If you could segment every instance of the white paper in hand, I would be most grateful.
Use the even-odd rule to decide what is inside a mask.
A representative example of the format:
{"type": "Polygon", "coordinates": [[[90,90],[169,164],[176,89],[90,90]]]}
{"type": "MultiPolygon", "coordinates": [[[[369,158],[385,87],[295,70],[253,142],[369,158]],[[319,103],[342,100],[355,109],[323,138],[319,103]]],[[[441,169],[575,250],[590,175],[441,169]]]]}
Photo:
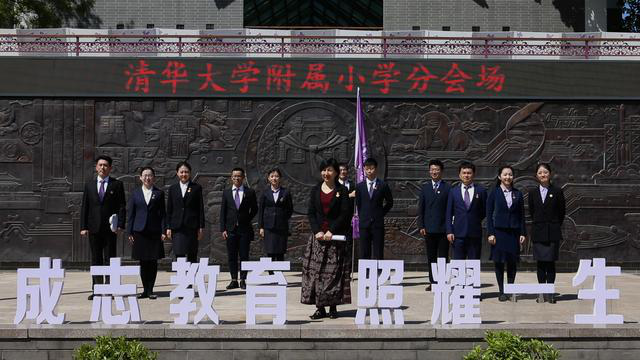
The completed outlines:
{"type": "Polygon", "coordinates": [[[346,241],[346,236],[344,235],[332,235],[332,238],[331,239],[335,241],[346,241]]]}
{"type": "Polygon", "coordinates": [[[117,214],[112,214],[109,219],[109,222],[111,231],[115,233],[117,230],[118,222],[118,218],[117,214]]]}

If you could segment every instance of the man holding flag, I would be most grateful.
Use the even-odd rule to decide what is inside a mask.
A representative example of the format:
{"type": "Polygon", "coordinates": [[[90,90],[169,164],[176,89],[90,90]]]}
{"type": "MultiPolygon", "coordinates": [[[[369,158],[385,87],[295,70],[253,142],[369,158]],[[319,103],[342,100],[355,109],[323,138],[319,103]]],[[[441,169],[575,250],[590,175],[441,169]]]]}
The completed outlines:
{"type": "Polygon", "coordinates": [[[355,152],[354,164],[356,181],[356,206],[352,222],[353,234],[354,239],[360,238],[360,258],[367,259],[371,258],[372,252],[375,259],[383,260],[384,238],[384,217],[393,205],[393,200],[389,186],[376,178],[377,162],[373,159],[368,157],[368,152],[364,120],[360,96],[360,88],[357,89],[355,152]]]}

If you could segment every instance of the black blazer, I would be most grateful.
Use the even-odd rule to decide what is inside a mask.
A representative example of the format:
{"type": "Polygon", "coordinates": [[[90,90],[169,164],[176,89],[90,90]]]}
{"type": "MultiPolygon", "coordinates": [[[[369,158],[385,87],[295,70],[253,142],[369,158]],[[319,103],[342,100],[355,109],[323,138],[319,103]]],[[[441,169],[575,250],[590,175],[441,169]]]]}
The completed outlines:
{"type": "Polygon", "coordinates": [[[442,234],[446,233],[445,219],[445,215],[447,207],[447,202],[449,191],[451,187],[449,184],[441,180],[439,185],[436,191],[433,190],[432,180],[429,181],[423,185],[419,198],[418,207],[418,216],[417,223],[419,229],[425,229],[427,233],[442,234]]]}
{"type": "Polygon", "coordinates": [[[258,228],[281,230],[284,231],[288,231],[289,227],[289,220],[293,213],[292,197],[289,191],[285,188],[281,186],[277,203],[273,200],[273,194],[270,185],[263,193],[260,199],[258,218],[258,228]]]}
{"type": "Polygon", "coordinates": [[[512,205],[509,209],[502,188],[498,185],[489,192],[486,205],[487,229],[488,235],[495,235],[495,228],[518,230],[520,236],[526,236],[526,232],[524,208],[524,198],[522,192],[514,188],[511,189],[512,205]]]}
{"type": "Polygon", "coordinates": [[[548,189],[547,196],[543,204],[539,187],[528,190],[528,200],[529,210],[532,220],[531,240],[535,243],[543,243],[547,244],[552,242],[559,243],[563,240],[561,229],[565,216],[565,199],[562,189],[552,185],[548,189]]]}
{"type": "Polygon", "coordinates": [[[166,227],[174,232],[182,229],[195,230],[205,227],[204,210],[202,187],[197,183],[190,181],[188,185],[187,190],[183,198],[179,182],[170,186],[168,194],[166,217],[166,227]]]}
{"type": "Polygon", "coordinates": [[[358,211],[359,222],[359,226],[363,228],[372,227],[384,227],[384,218],[393,206],[393,197],[390,188],[387,183],[377,179],[374,188],[373,193],[371,198],[369,197],[367,179],[356,185],[356,195],[355,200],[358,211]]]}
{"type": "Polygon", "coordinates": [[[346,235],[350,234],[350,225],[352,216],[349,210],[349,205],[348,190],[343,186],[338,184],[333,198],[330,203],[329,214],[325,218],[320,198],[321,182],[312,188],[309,198],[308,211],[308,217],[313,234],[320,233],[322,224],[326,218],[329,225],[329,231],[335,235],[346,235]]]}
{"type": "Polygon", "coordinates": [[[129,217],[127,230],[130,235],[134,232],[142,232],[161,233],[166,230],[165,221],[166,212],[165,209],[165,193],[154,186],[152,189],[151,197],[148,206],[145,200],[143,192],[141,187],[136,187],[132,192],[128,204],[127,210],[129,217]]]}
{"type": "Polygon", "coordinates": [[[103,232],[110,231],[109,219],[112,214],[117,214],[118,218],[118,228],[125,229],[126,204],[123,183],[113,177],[108,176],[108,184],[105,190],[103,201],[101,202],[98,195],[97,178],[95,177],[85,183],[83,194],[81,213],[80,226],[80,230],[87,230],[93,234],[103,232]]]}
{"type": "Polygon", "coordinates": [[[244,186],[244,192],[241,204],[239,209],[236,209],[235,202],[232,192],[232,188],[223,189],[220,213],[220,232],[233,231],[239,228],[246,231],[252,230],[252,220],[258,212],[258,208],[256,194],[254,190],[248,187],[244,186]]]}
{"type": "MultiPolygon", "coordinates": [[[[339,184],[345,187],[348,191],[348,193],[350,193],[355,190],[356,185],[355,182],[350,179],[348,179],[348,183],[349,187],[348,187],[343,184],[339,184]]],[[[352,216],[353,216],[355,205],[355,198],[349,198],[349,206],[350,206],[349,210],[352,216]]]]}

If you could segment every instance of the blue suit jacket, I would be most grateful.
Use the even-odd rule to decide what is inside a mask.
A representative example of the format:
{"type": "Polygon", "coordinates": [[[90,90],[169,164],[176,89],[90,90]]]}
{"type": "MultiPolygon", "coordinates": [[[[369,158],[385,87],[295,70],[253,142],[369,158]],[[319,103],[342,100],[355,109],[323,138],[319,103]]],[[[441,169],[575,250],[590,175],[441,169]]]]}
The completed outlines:
{"type": "Polygon", "coordinates": [[[436,191],[433,190],[432,181],[430,180],[422,186],[418,204],[418,229],[426,229],[427,233],[431,233],[442,234],[446,232],[445,217],[447,206],[448,195],[451,187],[448,183],[441,181],[436,191]]]}
{"type": "Polygon", "coordinates": [[[160,233],[164,232],[166,228],[165,223],[166,214],[165,209],[165,196],[164,192],[153,186],[151,198],[147,206],[141,187],[136,187],[132,192],[129,200],[128,207],[129,218],[127,230],[129,234],[136,232],[145,232],[160,233]]]}
{"type": "Polygon", "coordinates": [[[493,190],[489,192],[486,205],[487,227],[488,235],[495,235],[495,228],[512,229],[519,230],[519,236],[526,236],[523,193],[512,187],[512,205],[509,209],[501,186],[496,186],[493,190]]]}
{"type": "Polygon", "coordinates": [[[384,227],[384,216],[390,211],[393,206],[393,198],[391,190],[387,183],[377,179],[375,185],[371,199],[369,196],[367,185],[367,181],[365,180],[356,185],[356,193],[355,202],[358,210],[359,222],[359,226],[363,228],[374,227],[384,227]]]}
{"type": "Polygon", "coordinates": [[[450,189],[448,197],[446,215],[446,224],[447,234],[454,234],[455,238],[475,237],[477,238],[482,237],[482,220],[485,218],[487,193],[485,188],[478,184],[474,183],[474,195],[469,210],[466,209],[461,192],[461,183],[450,189]]]}

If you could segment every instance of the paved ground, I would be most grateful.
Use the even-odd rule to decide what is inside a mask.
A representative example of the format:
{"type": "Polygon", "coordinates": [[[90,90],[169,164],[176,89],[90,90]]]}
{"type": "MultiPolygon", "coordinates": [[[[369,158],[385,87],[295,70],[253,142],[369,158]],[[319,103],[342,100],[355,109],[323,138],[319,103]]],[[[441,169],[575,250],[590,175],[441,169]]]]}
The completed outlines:
{"type": "MultiPolygon", "coordinates": [[[[557,304],[539,304],[535,302],[535,297],[522,295],[517,302],[498,302],[495,276],[490,272],[483,272],[481,277],[482,281],[482,292],[485,300],[481,302],[481,316],[484,324],[538,324],[542,323],[571,324],[575,313],[592,313],[592,301],[577,300],[577,289],[571,286],[572,273],[562,273],[558,275],[556,290],[559,294],[557,304]]],[[[307,317],[315,310],[313,306],[300,304],[300,272],[290,272],[285,274],[289,285],[287,293],[288,306],[287,313],[289,324],[311,324],[324,325],[353,324],[356,309],[357,281],[352,282],[353,304],[338,307],[341,318],[333,320],[328,319],[312,321],[307,317]]],[[[90,285],[90,277],[87,271],[67,271],[65,281],[63,294],[58,306],[58,311],[66,313],[66,320],[75,323],[88,323],[91,311],[91,301],[87,301],[90,285]]],[[[433,301],[433,294],[425,291],[426,279],[425,273],[406,272],[403,285],[404,291],[405,322],[409,324],[425,324],[430,319],[433,301]]],[[[608,288],[619,288],[621,299],[608,302],[607,313],[624,314],[625,323],[637,323],[640,318],[640,276],[636,273],[623,273],[620,277],[608,279],[608,288]]],[[[221,274],[217,286],[217,293],[214,304],[222,322],[226,324],[242,324],[245,320],[244,310],[245,304],[244,291],[238,289],[229,291],[224,290],[229,280],[228,274],[221,274]]],[[[169,282],[170,272],[159,272],[156,289],[159,296],[158,300],[140,299],[141,318],[148,323],[169,323],[173,321],[169,309],[169,293],[173,287],[169,282]]],[[[15,315],[16,303],[16,271],[0,271],[0,324],[11,324],[15,315]]],[[[535,272],[520,272],[517,278],[518,283],[536,282],[535,272]]],[[[123,282],[135,281],[141,290],[139,277],[125,277],[123,282]]]]}

